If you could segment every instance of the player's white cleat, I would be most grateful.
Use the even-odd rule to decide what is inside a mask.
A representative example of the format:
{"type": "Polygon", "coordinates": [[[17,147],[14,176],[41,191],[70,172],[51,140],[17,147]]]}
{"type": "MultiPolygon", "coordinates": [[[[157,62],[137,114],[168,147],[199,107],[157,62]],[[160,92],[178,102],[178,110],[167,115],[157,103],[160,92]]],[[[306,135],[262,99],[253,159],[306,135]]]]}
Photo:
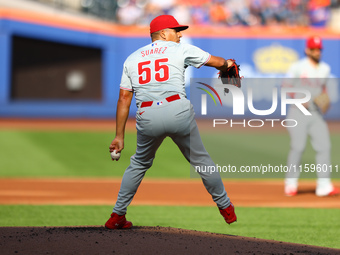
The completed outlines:
{"type": "Polygon", "coordinates": [[[296,186],[289,185],[285,185],[285,189],[284,191],[286,196],[296,196],[298,192],[298,190],[296,186]]]}
{"type": "Polygon", "coordinates": [[[339,195],[340,193],[339,189],[334,187],[335,186],[331,185],[323,188],[317,188],[316,191],[316,195],[320,197],[331,196],[339,195]]]}

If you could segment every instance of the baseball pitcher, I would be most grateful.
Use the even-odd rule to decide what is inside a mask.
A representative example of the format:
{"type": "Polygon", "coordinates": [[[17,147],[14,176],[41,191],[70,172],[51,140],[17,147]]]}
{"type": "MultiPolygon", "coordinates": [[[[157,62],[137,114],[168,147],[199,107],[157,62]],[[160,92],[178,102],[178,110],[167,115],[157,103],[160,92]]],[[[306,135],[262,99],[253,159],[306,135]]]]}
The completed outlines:
{"type": "MultiPolygon", "coordinates": [[[[109,147],[111,152],[119,153],[124,147],[124,140],[125,126],[128,116],[132,97],[134,92],[138,109],[136,113],[137,147],[135,154],[131,158],[131,162],[124,174],[117,200],[110,218],[105,225],[109,229],[131,228],[132,223],[126,220],[125,216],[128,206],[131,202],[147,170],[152,166],[156,151],[166,137],[170,137],[177,145],[186,159],[194,166],[213,166],[214,163],[204,147],[195,121],[193,107],[186,97],[184,72],[189,65],[198,68],[204,65],[214,67],[221,71],[225,70],[234,63],[219,57],[213,56],[197,47],[187,44],[180,43],[181,31],[187,29],[187,25],[180,25],[172,15],[160,15],[150,22],[151,43],[133,52],[126,60],[124,64],[120,87],[120,93],[117,105],[116,128],[116,136],[109,147]]],[[[225,220],[229,224],[237,220],[233,205],[230,201],[218,172],[214,173],[200,173],[204,186],[211,195],[225,220]]]]}

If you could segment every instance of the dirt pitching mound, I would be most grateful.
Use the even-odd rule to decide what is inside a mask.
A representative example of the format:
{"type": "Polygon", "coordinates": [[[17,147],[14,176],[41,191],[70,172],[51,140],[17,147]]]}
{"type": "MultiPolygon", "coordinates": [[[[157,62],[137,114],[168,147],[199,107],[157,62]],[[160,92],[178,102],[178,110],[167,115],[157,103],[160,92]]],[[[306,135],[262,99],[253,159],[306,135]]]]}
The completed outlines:
{"type": "Polygon", "coordinates": [[[0,227],[0,250],[2,255],[13,254],[32,254],[36,255],[45,254],[134,254],[246,254],[339,254],[340,250],[306,245],[288,243],[252,238],[186,230],[173,228],[155,227],[134,227],[129,230],[108,230],[101,226],[91,226],[87,227],[0,227]]]}

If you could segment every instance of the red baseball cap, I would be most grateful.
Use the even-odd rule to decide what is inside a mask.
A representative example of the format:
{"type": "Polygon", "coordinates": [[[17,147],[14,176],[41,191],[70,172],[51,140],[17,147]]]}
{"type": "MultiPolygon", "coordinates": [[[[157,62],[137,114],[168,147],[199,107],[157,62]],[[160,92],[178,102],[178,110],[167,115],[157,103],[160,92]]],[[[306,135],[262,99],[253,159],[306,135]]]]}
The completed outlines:
{"type": "Polygon", "coordinates": [[[179,28],[180,30],[184,30],[188,28],[190,26],[184,25],[180,25],[176,19],[173,16],[169,15],[160,15],[152,20],[150,24],[150,34],[151,34],[160,30],[168,28],[179,28]]]}
{"type": "Polygon", "coordinates": [[[311,36],[313,37],[309,37],[306,42],[306,47],[312,49],[316,49],[314,48],[321,49],[323,48],[322,43],[322,41],[320,37],[316,36],[311,36]]]}

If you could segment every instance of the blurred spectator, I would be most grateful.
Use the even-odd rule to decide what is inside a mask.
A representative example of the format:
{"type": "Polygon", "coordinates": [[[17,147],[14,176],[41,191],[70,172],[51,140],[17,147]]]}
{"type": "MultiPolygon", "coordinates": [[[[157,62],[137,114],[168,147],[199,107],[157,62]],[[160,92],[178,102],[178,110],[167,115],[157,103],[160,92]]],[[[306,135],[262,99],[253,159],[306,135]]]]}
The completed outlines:
{"type": "MultiPolygon", "coordinates": [[[[113,20],[116,21],[117,1],[115,0],[81,0],[80,3],[80,9],[84,12],[88,14],[101,17],[103,19],[113,20]]],[[[63,0],[63,5],[65,5],[67,1],[63,0]]]]}
{"type": "Polygon", "coordinates": [[[118,1],[118,6],[119,8],[117,14],[117,19],[120,24],[127,25],[134,25],[138,24],[138,23],[141,18],[143,14],[143,9],[139,7],[136,3],[136,0],[121,0],[123,1],[118,1]]]}
{"type": "Polygon", "coordinates": [[[149,0],[149,3],[160,10],[163,11],[164,14],[168,14],[171,9],[175,7],[175,0],[149,0]]]}
{"type": "Polygon", "coordinates": [[[310,20],[310,24],[311,26],[320,27],[325,27],[330,17],[330,7],[331,3],[330,0],[311,0],[313,1],[309,1],[308,6],[310,20]]]}
{"type": "Polygon", "coordinates": [[[209,16],[210,14],[210,21],[211,23],[216,25],[219,24],[226,24],[227,20],[228,19],[230,18],[230,14],[227,9],[225,5],[223,0],[216,0],[214,1],[213,1],[210,7],[209,16]]]}
{"type": "Polygon", "coordinates": [[[209,13],[210,3],[204,3],[201,5],[196,5],[192,6],[191,10],[192,24],[199,25],[208,25],[210,24],[210,20],[209,13]]]}
{"type": "Polygon", "coordinates": [[[256,1],[244,0],[230,0],[228,1],[227,2],[227,6],[230,13],[230,18],[228,21],[228,25],[230,26],[239,25],[250,26],[257,25],[258,21],[258,20],[251,12],[251,3],[256,1]]]}
{"type": "Polygon", "coordinates": [[[177,17],[177,22],[178,20],[179,24],[192,24],[191,15],[190,11],[191,7],[186,5],[180,4],[178,5],[176,5],[167,13],[175,17],[177,17]]]}

